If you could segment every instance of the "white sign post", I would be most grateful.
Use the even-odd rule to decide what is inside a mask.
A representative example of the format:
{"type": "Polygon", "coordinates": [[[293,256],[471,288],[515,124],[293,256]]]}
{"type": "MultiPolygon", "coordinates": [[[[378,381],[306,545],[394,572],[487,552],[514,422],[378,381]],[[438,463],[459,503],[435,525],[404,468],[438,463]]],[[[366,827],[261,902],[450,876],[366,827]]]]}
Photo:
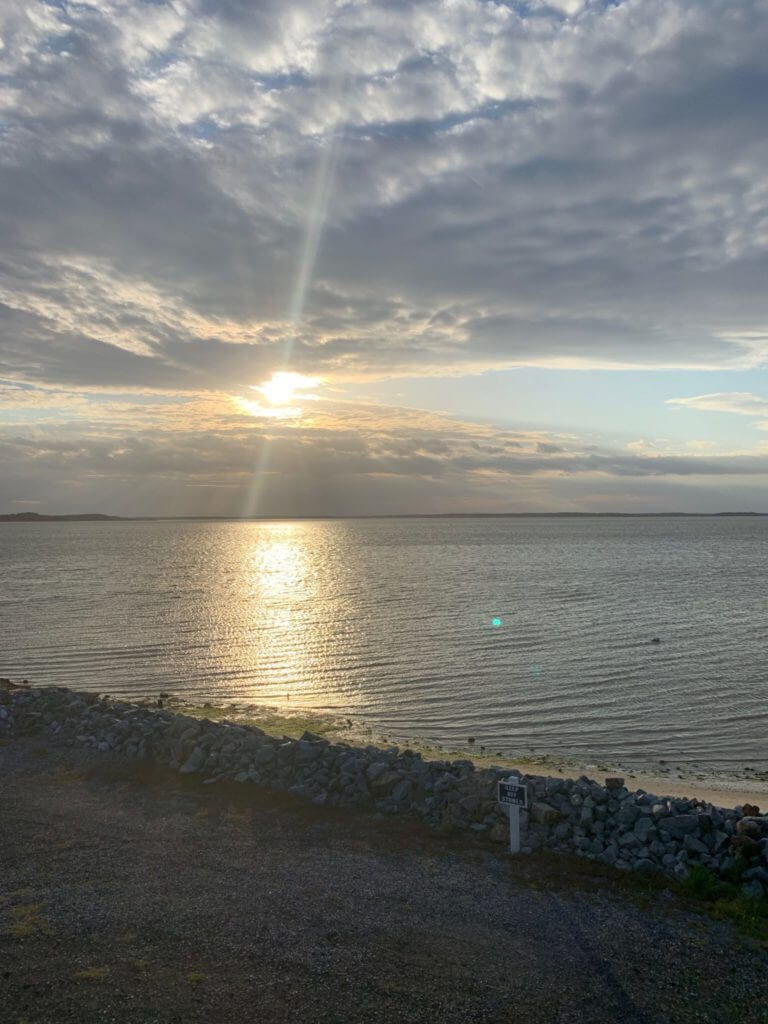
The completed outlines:
{"type": "Polygon", "coordinates": [[[497,799],[500,804],[508,807],[510,831],[510,853],[515,854],[520,853],[520,807],[527,807],[527,787],[521,783],[519,777],[511,776],[505,780],[499,780],[497,799]]]}

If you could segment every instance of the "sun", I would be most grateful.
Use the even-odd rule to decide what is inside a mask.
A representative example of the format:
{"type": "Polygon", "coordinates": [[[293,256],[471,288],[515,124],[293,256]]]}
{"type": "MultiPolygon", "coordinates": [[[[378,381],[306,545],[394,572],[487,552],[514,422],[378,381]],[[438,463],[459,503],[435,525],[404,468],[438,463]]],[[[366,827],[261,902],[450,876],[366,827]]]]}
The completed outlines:
{"type": "Polygon", "coordinates": [[[303,401],[316,400],[318,396],[306,393],[310,389],[323,383],[323,379],[287,371],[276,371],[270,379],[258,385],[251,385],[251,390],[258,392],[260,397],[258,401],[250,400],[241,396],[233,396],[234,403],[243,412],[260,418],[291,419],[301,417],[303,411],[293,403],[297,400],[303,401]]]}
{"type": "Polygon", "coordinates": [[[270,380],[260,385],[254,386],[254,390],[258,391],[271,406],[282,406],[290,403],[297,393],[316,386],[321,382],[319,378],[305,376],[296,372],[278,371],[273,374],[270,380]]]}

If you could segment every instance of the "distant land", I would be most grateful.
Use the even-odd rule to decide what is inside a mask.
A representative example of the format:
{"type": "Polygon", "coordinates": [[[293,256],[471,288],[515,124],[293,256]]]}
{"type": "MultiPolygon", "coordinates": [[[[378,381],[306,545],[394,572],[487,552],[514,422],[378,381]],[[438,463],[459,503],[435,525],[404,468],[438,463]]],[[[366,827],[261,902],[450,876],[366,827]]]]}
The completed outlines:
{"type": "Polygon", "coordinates": [[[104,514],[92,513],[65,515],[54,515],[40,514],[32,512],[21,512],[16,513],[0,515],[0,521],[7,522],[32,522],[55,521],[109,521],[118,520],[124,517],[113,516],[104,514]]]}
{"type": "Polygon", "coordinates": [[[190,515],[186,516],[119,516],[94,513],[59,515],[23,512],[0,515],[0,522],[28,523],[33,522],[85,521],[245,521],[379,519],[407,519],[414,518],[437,519],[498,518],[653,518],[670,517],[674,518],[727,517],[768,517],[768,512],[737,511],[710,513],[660,512],[566,512],[469,513],[395,514],[288,516],[283,515],[243,516],[190,515]]]}

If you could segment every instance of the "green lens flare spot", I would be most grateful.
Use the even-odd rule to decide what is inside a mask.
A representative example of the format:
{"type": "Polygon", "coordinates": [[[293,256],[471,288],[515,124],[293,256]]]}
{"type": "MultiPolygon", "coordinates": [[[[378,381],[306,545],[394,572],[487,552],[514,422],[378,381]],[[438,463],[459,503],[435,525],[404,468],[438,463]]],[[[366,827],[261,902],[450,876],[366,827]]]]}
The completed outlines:
{"type": "Polygon", "coordinates": [[[495,617],[491,619],[491,623],[493,627],[499,627],[503,624],[501,618],[495,617]]]}

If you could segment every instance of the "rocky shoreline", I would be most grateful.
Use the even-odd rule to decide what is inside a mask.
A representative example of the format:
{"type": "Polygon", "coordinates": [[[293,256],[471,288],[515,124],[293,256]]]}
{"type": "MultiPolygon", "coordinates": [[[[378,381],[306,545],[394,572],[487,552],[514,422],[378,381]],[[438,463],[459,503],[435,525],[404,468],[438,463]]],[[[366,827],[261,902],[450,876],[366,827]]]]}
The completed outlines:
{"type": "MultiPolygon", "coordinates": [[[[357,746],[334,742],[306,731],[300,739],[270,735],[254,725],[194,718],[163,707],[154,708],[57,687],[20,687],[0,678],[0,738],[43,734],[69,746],[83,746],[130,760],[149,760],[174,768],[184,775],[198,774],[208,786],[227,780],[287,792],[318,805],[364,809],[386,815],[413,815],[440,829],[461,831],[501,843],[507,842],[507,818],[496,801],[497,780],[510,776],[510,768],[477,768],[470,760],[425,760],[420,752],[396,747],[357,746]]],[[[659,796],[640,790],[631,793],[620,778],[606,779],[604,785],[585,776],[576,779],[520,774],[528,789],[530,808],[521,814],[522,852],[546,849],[573,854],[621,869],[666,874],[682,880],[696,865],[741,884],[748,897],[768,897],[768,817],[749,805],[723,809],[701,800],[659,796]]]]}

